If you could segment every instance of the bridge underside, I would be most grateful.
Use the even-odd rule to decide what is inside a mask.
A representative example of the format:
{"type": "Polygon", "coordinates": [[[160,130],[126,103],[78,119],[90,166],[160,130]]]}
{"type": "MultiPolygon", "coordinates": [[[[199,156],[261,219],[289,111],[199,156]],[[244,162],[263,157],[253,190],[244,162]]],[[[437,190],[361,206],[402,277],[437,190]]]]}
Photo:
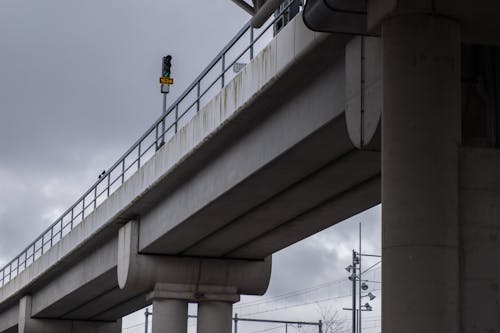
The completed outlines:
{"type": "Polygon", "coordinates": [[[31,315],[35,318],[69,320],[114,321],[152,302],[144,296],[152,289],[146,288],[135,290],[120,289],[117,278],[118,229],[129,220],[139,220],[139,251],[141,255],[238,259],[260,261],[273,253],[370,207],[380,203],[380,151],[356,150],[348,137],[344,112],[345,98],[344,44],[349,40],[346,36],[327,36],[307,30],[301,20],[295,20],[284,29],[259,56],[198,114],[149,161],[91,215],[44,255],[49,259],[37,261],[0,290],[0,333],[16,328],[19,297],[29,294],[32,300],[31,315]]]}

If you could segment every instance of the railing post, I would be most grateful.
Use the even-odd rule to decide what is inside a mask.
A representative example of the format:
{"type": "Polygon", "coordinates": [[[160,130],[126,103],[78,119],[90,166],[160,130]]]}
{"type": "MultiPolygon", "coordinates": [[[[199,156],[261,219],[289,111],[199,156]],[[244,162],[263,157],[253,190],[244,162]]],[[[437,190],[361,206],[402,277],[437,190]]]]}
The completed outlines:
{"type": "Polygon", "coordinates": [[[110,195],[111,178],[111,172],[108,173],[107,182],[107,197],[111,196],[110,195]]]}
{"type": "Polygon", "coordinates": [[[221,81],[221,88],[223,88],[225,84],[225,53],[223,53],[221,59],[222,68],[221,81]]]}
{"type": "Polygon", "coordinates": [[[141,143],[139,143],[138,146],[138,152],[137,165],[138,165],[137,169],[139,169],[141,165],[140,161],[141,159],[141,143]]]}
{"type": "Polygon", "coordinates": [[[252,60],[254,56],[254,31],[252,26],[250,26],[250,60],[252,60]]]}
{"type": "Polygon", "coordinates": [[[319,320],[318,325],[318,331],[319,333],[323,333],[322,324],[323,326],[322,320],[319,320]]]}
{"type": "Polygon", "coordinates": [[[179,104],[176,104],[175,109],[175,123],[174,128],[175,126],[175,133],[177,133],[178,129],[178,112],[179,104]]]}
{"type": "Polygon", "coordinates": [[[94,188],[94,210],[96,209],[97,203],[97,184],[94,188]]]}
{"type": "Polygon", "coordinates": [[[201,89],[200,86],[200,81],[198,81],[197,86],[197,101],[196,99],[197,105],[197,112],[199,112],[200,108],[200,94],[201,96],[200,89],[201,89]]]}
{"type": "Polygon", "coordinates": [[[124,177],[125,179],[125,157],[122,161],[122,172],[121,177],[122,179],[121,184],[123,184],[125,180],[124,177]]]}
{"type": "Polygon", "coordinates": [[[159,148],[159,142],[158,144],[159,138],[159,124],[160,123],[156,124],[155,129],[155,145],[157,151],[159,148]]]}
{"type": "Polygon", "coordinates": [[[236,312],[235,315],[233,319],[234,319],[234,333],[237,333],[238,329],[238,315],[236,312]]]}

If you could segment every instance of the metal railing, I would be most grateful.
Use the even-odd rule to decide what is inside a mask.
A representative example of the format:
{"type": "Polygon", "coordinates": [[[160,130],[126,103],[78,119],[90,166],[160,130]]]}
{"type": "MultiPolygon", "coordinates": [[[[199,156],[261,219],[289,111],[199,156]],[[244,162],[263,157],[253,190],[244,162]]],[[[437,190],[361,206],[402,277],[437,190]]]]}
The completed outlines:
{"type": "MultiPolygon", "coordinates": [[[[277,15],[269,20],[267,24],[261,29],[253,29],[248,22],[233,38],[193,82],[168,109],[110,168],[101,175],[97,181],[68,209],[48,228],[18,255],[0,270],[0,288],[17,276],[59,241],[90,214],[148,160],[154,155],[156,151],[199,111],[204,104],[218,86],[222,89],[234,73],[228,72],[236,63],[242,59],[252,60],[259,41],[264,40],[264,36],[272,31],[271,27],[286,13],[291,3],[277,15]],[[248,38],[247,44],[242,45],[238,44],[248,38]],[[204,82],[210,79],[209,83],[204,82]]],[[[218,88],[215,92],[219,92],[218,88]]]]}

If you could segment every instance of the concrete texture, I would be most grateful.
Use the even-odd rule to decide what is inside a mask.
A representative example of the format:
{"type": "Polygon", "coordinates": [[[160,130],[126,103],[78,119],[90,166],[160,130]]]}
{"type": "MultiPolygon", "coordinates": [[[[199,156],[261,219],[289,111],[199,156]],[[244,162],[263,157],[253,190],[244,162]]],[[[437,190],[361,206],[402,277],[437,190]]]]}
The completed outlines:
{"type": "MultiPolygon", "coordinates": [[[[135,174],[70,233],[0,290],[0,318],[7,318],[0,332],[16,329],[12,319],[20,300],[26,295],[32,295],[30,317],[47,319],[56,318],[72,322],[93,321],[113,321],[150,303],[146,296],[156,282],[180,282],[168,278],[172,270],[170,264],[192,267],[199,262],[218,271],[222,266],[241,265],[240,271],[251,276],[252,266],[268,267],[263,260],[272,253],[369,207],[379,203],[380,156],[377,152],[356,151],[347,134],[344,113],[344,47],[348,36],[329,36],[307,30],[298,16],[230,83],[135,174]],[[171,263],[160,269],[162,277],[156,275],[138,288],[119,289],[118,231],[125,222],[140,219],[138,258],[162,254],[176,257],[163,260],[171,263]],[[212,255],[214,260],[196,258],[188,259],[179,256],[198,257],[212,255]],[[286,215],[282,216],[283,207],[289,207],[286,215]],[[300,205],[290,204],[303,199],[300,205]],[[324,188],[325,181],[332,186],[324,188]]],[[[231,273],[237,292],[261,293],[268,285],[248,283],[231,268],[219,271],[231,273]]],[[[217,274],[201,276],[204,289],[220,284],[217,274]]]]}
{"type": "Polygon", "coordinates": [[[384,296],[382,302],[382,324],[384,333],[417,333],[459,332],[458,192],[458,150],[460,143],[460,101],[461,91],[460,28],[457,23],[446,18],[427,15],[401,15],[387,20],[382,24],[383,64],[382,168],[382,190],[383,266],[384,296]]]}
{"type": "Polygon", "coordinates": [[[198,306],[197,333],[232,333],[232,304],[228,302],[206,301],[208,302],[200,302],[198,306]]]}
{"type": "Polygon", "coordinates": [[[346,104],[345,113],[348,132],[352,142],[358,149],[370,149],[380,147],[380,141],[376,139],[380,138],[380,118],[382,110],[382,96],[381,63],[380,54],[381,56],[380,38],[359,36],[354,38],[346,45],[345,51],[346,65],[345,63],[346,81],[346,104]]]}
{"type": "Polygon", "coordinates": [[[500,36],[497,31],[500,31],[500,22],[498,18],[500,15],[500,2],[496,0],[423,0],[419,1],[409,0],[368,0],[368,29],[373,33],[379,32],[383,20],[394,15],[403,15],[415,13],[443,16],[447,17],[460,23],[462,36],[463,41],[468,43],[483,44],[493,44],[500,45],[500,36]]]}
{"type": "Polygon", "coordinates": [[[139,253],[138,249],[139,239],[139,223],[134,221],[122,227],[119,234],[118,261],[117,273],[120,288],[140,291],[153,289],[158,283],[176,285],[186,285],[190,286],[199,293],[210,292],[213,287],[234,288],[234,293],[241,294],[263,295],[267,289],[271,275],[271,257],[261,260],[237,260],[172,256],[149,255],[139,253]]]}
{"type": "Polygon", "coordinates": [[[0,332],[8,332],[11,330],[17,332],[17,327],[19,316],[19,304],[17,304],[3,311],[0,315],[0,332]]]}
{"type": "Polygon", "coordinates": [[[32,317],[32,301],[31,296],[25,296],[20,300],[19,309],[19,315],[18,332],[21,333],[120,333],[122,328],[121,323],[121,319],[115,322],[102,322],[80,321],[65,320],[43,319],[37,319],[32,317]]]}
{"type": "Polygon", "coordinates": [[[153,305],[152,330],[153,333],[187,333],[188,313],[188,302],[183,300],[159,298],[153,298],[153,305]]]}
{"type": "Polygon", "coordinates": [[[500,325],[498,315],[500,308],[500,268],[497,264],[500,247],[500,150],[493,149],[465,148],[461,150],[460,205],[461,270],[460,275],[461,292],[460,299],[460,323],[462,332],[500,332],[500,325]]]}

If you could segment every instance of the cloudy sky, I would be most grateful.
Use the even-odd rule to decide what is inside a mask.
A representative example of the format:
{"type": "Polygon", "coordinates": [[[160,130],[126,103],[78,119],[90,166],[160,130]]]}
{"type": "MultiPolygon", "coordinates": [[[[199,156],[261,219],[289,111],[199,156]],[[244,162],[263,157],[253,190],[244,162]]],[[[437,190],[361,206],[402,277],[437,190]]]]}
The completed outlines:
{"type": "MultiPolygon", "coordinates": [[[[157,82],[161,67],[161,57],[167,53],[172,54],[175,83],[169,98],[174,99],[202,70],[250,17],[229,0],[3,0],[0,4],[0,264],[10,260],[78,198],[96,179],[98,174],[112,164],[151,124],[161,113],[162,100],[157,82]]],[[[364,222],[364,247],[369,251],[380,254],[380,208],[376,207],[370,211],[318,234],[275,255],[272,279],[268,293],[262,299],[244,298],[234,311],[249,317],[300,320],[318,320],[322,311],[332,312],[349,304],[350,287],[343,268],[349,264],[352,249],[357,243],[358,222],[364,222]]],[[[366,332],[380,332],[376,311],[367,315],[366,332]]],[[[140,314],[125,319],[124,327],[140,325],[144,316],[140,314]]],[[[270,326],[247,327],[242,324],[241,330],[251,332],[274,328],[270,326]]],[[[145,328],[138,326],[123,332],[143,332],[145,328]]],[[[380,271],[375,268],[372,274],[374,280],[379,280],[380,271]]],[[[284,328],[278,328],[269,332],[284,332],[284,328]]],[[[340,311],[342,318],[348,318],[348,313],[340,311]]],[[[380,308],[379,302],[374,301],[375,308],[380,308]]]]}

